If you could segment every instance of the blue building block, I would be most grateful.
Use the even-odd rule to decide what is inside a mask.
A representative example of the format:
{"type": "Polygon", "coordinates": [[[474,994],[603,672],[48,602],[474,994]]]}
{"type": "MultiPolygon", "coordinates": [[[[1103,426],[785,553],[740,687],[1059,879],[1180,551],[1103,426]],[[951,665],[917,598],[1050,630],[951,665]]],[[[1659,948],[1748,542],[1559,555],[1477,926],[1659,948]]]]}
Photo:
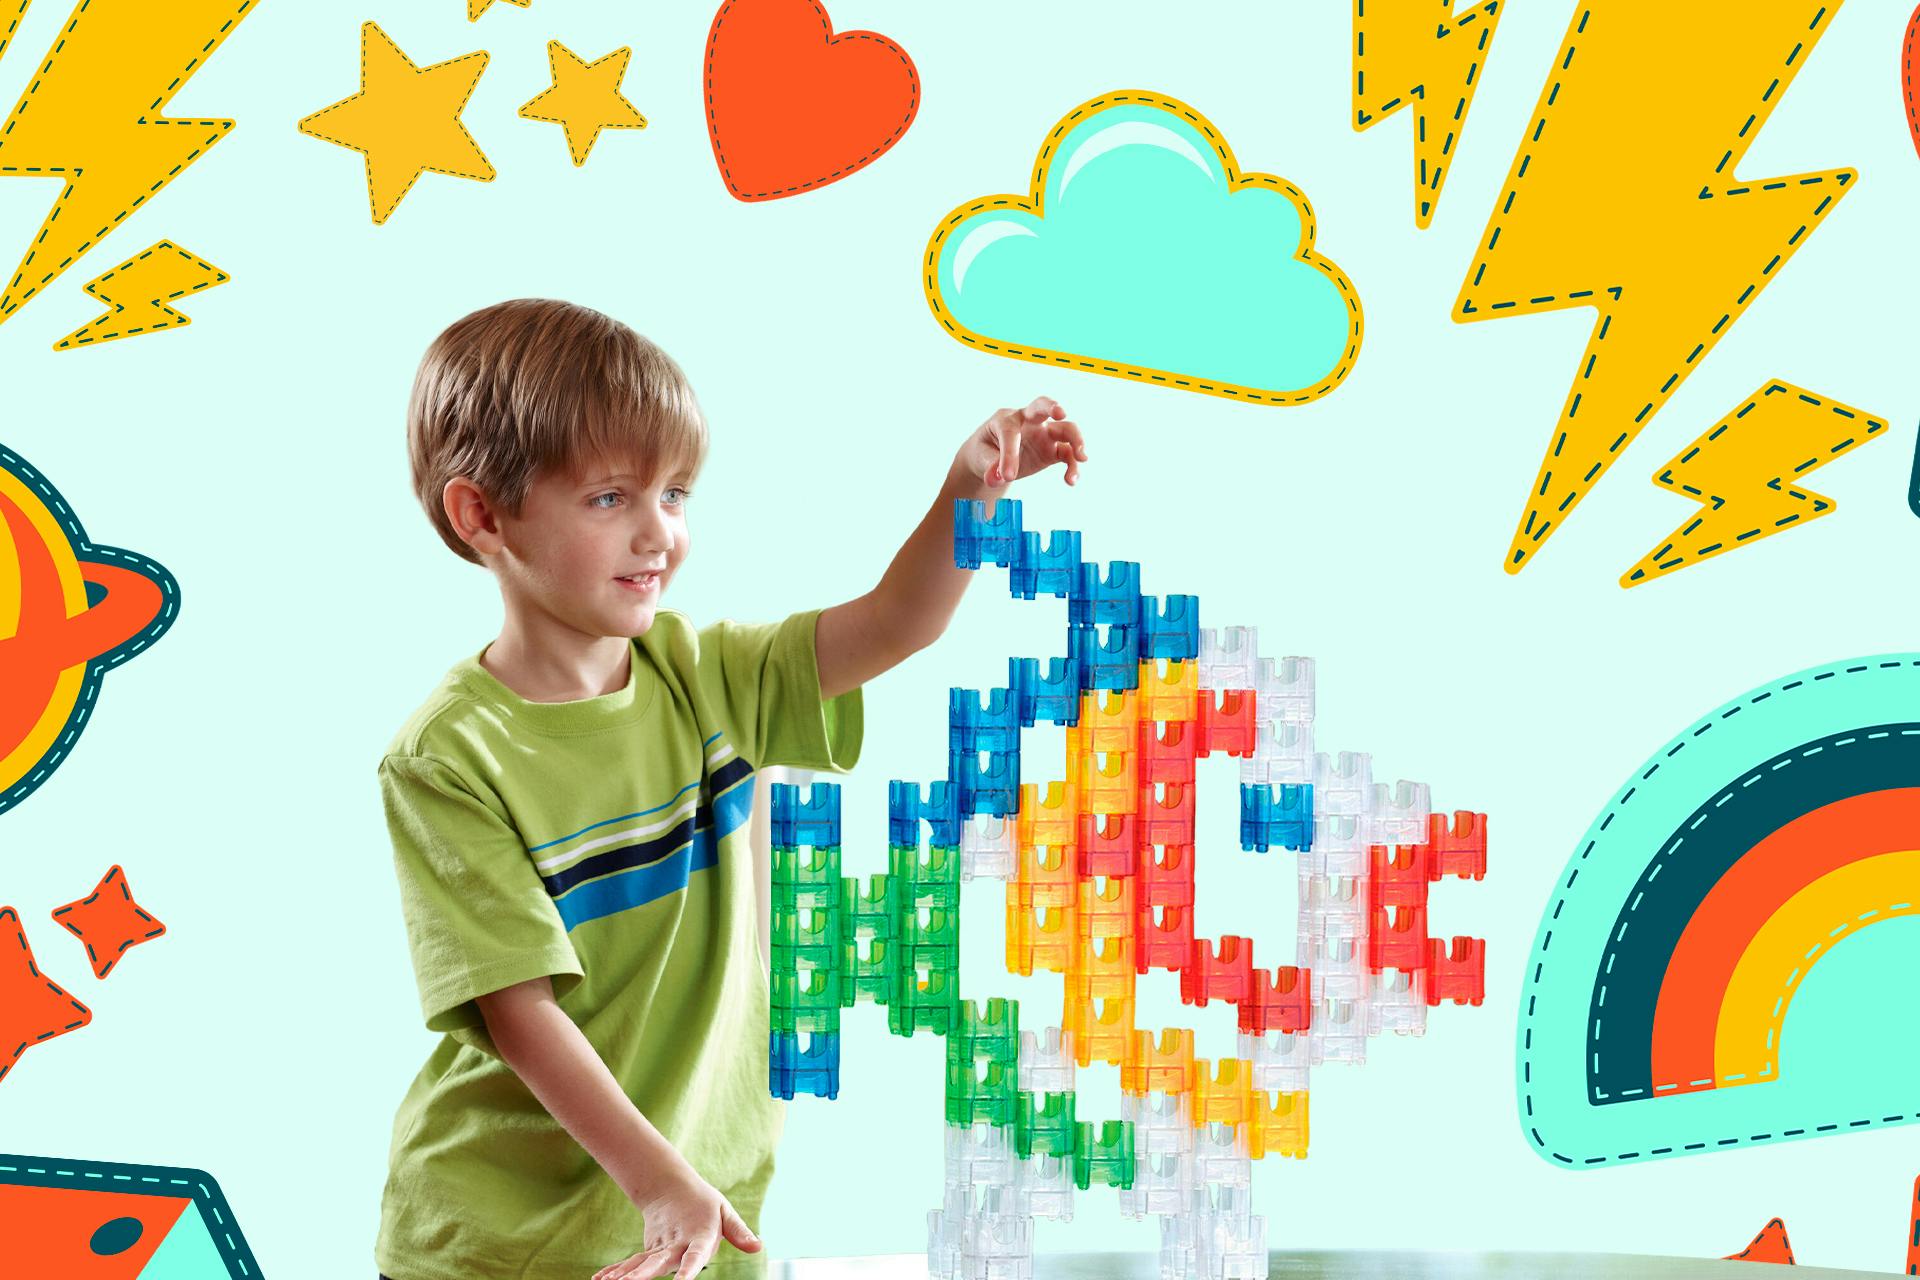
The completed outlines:
{"type": "Polygon", "coordinates": [[[838,784],[817,782],[810,785],[806,801],[801,801],[798,787],[790,784],[773,784],[771,788],[771,844],[780,847],[839,847],[841,843],[841,790],[838,784]]]}
{"type": "Polygon", "coordinates": [[[1009,568],[1015,563],[1016,549],[1023,543],[1021,503],[1017,498],[996,500],[993,517],[989,520],[985,515],[985,503],[981,500],[957,499],[954,512],[954,553],[956,562],[961,568],[978,569],[986,562],[1009,568]]]}
{"type": "Polygon", "coordinates": [[[800,1049],[798,1033],[790,1032],[770,1032],[770,1091],[774,1097],[791,1100],[799,1093],[834,1099],[839,1091],[840,1037],[838,1033],[811,1032],[806,1050],[800,1049]]]}
{"type": "Polygon", "coordinates": [[[1103,580],[1099,564],[1082,563],[1077,571],[1073,591],[1069,599],[1069,620],[1073,625],[1097,624],[1121,624],[1132,628],[1139,623],[1140,567],[1137,562],[1115,561],[1109,564],[1103,580]]]}
{"type": "Polygon", "coordinates": [[[1082,685],[1077,667],[1071,658],[1049,658],[1046,675],[1040,673],[1039,660],[1031,658],[1010,658],[1009,682],[1014,692],[1019,720],[1023,727],[1032,727],[1042,720],[1065,726],[1077,725],[1082,685]]]}
{"type": "Polygon", "coordinates": [[[950,734],[949,750],[953,752],[1014,751],[1019,750],[1021,723],[1017,698],[1012,688],[991,689],[984,704],[976,690],[953,688],[950,692],[949,718],[950,734]]]}
{"type": "Polygon", "coordinates": [[[1073,530],[1054,530],[1043,550],[1039,533],[1034,531],[1023,532],[1010,573],[1010,592],[1014,598],[1032,600],[1042,593],[1068,599],[1072,594],[1081,563],[1081,533],[1073,530]]]}
{"type": "Polygon", "coordinates": [[[953,848],[959,846],[962,815],[959,805],[960,789],[950,781],[938,781],[928,784],[924,796],[918,784],[896,780],[889,782],[889,843],[894,846],[919,848],[920,840],[919,823],[924,821],[929,825],[931,846],[953,848]]]}
{"type": "Polygon", "coordinates": [[[1199,600],[1193,595],[1168,595],[1163,605],[1157,596],[1140,596],[1140,651],[1143,660],[1162,659],[1192,661],[1197,659],[1199,650],[1199,600]]]}
{"type": "Polygon", "coordinates": [[[975,815],[1008,816],[1016,813],[1020,778],[1020,760],[1018,752],[989,752],[984,766],[976,753],[951,752],[950,780],[958,789],[960,814],[962,818],[975,815]]]}
{"type": "Polygon", "coordinates": [[[1094,625],[1072,626],[1069,631],[1069,656],[1083,689],[1110,690],[1130,690],[1138,687],[1140,657],[1137,632],[1131,624],[1109,626],[1106,642],[1102,644],[1094,625]]]}
{"type": "Polygon", "coordinates": [[[1241,784],[1241,840],[1243,850],[1263,852],[1274,846],[1300,852],[1311,851],[1313,824],[1313,784],[1241,784]]]}

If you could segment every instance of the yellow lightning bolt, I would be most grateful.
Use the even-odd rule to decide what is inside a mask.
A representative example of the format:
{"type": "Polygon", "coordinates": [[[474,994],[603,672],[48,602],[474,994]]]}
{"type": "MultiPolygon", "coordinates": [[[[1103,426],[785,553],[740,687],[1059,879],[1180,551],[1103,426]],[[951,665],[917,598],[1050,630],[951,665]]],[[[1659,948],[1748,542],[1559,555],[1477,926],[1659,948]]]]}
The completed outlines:
{"type": "Polygon", "coordinates": [[[166,304],[173,300],[223,284],[230,279],[227,273],[168,240],[162,240],[89,282],[85,291],[110,307],[108,312],[54,343],[55,350],[65,350],[191,324],[191,319],[166,304]]]}
{"type": "Polygon", "coordinates": [[[1653,477],[1655,484],[1705,504],[1707,509],[1673,531],[1662,545],[1650,551],[1620,579],[1625,588],[1832,513],[1837,504],[1823,495],[1789,484],[1844,454],[1883,435],[1888,424],[1846,405],[1823,399],[1794,385],[1772,381],[1689,445],[1653,477]]]}
{"type": "Polygon", "coordinates": [[[1415,114],[1416,226],[1426,228],[1437,205],[1453,151],[1461,135],[1499,18],[1500,0],[1489,0],[1455,16],[1453,0],[1353,0],[1353,128],[1359,133],[1410,105],[1415,114]]]}
{"type": "Polygon", "coordinates": [[[65,178],[65,185],[0,298],[2,323],[133,211],[143,205],[232,128],[232,120],[167,118],[163,108],[255,5],[258,0],[80,0],[0,132],[0,175],[65,178]]]}
{"type": "Polygon", "coordinates": [[[1604,7],[1581,6],[1574,16],[1455,306],[1457,322],[1586,306],[1600,312],[1509,551],[1507,571],[1518,572],[1845,193],[1856,174],[1846,169],[1743,182],[1734,175],[1740,160],[1840,6],[1836,0],[1778,0],[1737,8],[1656,0],[1616,0],[1604,7]]]}

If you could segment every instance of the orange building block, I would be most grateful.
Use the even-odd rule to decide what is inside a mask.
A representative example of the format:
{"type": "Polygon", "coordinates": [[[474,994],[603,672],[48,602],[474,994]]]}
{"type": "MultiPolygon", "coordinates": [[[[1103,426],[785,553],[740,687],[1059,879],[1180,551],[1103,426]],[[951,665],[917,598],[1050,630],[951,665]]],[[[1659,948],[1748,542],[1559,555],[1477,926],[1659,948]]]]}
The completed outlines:
{"type": "Polygon", "coordinates": [[[1194,1083],[1194,1030],[1190,1028],[1167,1028],[1162,1030],[1157,1046],[1152,1031],[1136,1030],[1130,1042],[1128,1054],[1121,1065],[1123,1093],[1141,1096],[1154,1091],[1175,1094],[1191,1093],[1194,1083]]]}
{"type": "Polygon", "coordinates": [[[1195,1058],[1194,1063],[1194,1087],[1192,1095],[1192,1117],[1195,1128],[1210,1123],[1220,1123],[1239,1127],[1247,1124],[1253,1117],[1252,1065],[1248,1060],[1233,1058],[1220,1060],[1217,1066],[1205,1058],[1195,1058]]]}
{"type": "Polygon", "coordinates": [[[1303,1090],[1278,1092],[1270,1095],[1256,1090],[1252,1121],[1248,1128],[1248,1147],[1251,1158],[1260,1159],[1271,1153],[1300,1159],[1307,1157],[1309,1142],[1309,1093],[1303,1090]]]}
{"type": "Polygon", "coordinates": [[[1142,721],[1187,723],[1196,720],[1198,689],[1198,663],[1167,660],[1163,672],[1159,661],[1142,662],[1139,671],[1139,716],[1142,721]]]}

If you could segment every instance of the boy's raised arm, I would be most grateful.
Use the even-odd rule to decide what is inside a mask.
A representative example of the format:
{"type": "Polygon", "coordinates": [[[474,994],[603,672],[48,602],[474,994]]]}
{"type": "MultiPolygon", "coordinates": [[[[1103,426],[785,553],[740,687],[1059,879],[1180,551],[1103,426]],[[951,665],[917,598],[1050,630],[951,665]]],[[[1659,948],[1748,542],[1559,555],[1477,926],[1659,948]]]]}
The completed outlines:
{"type": "Polygon", "coordinates": [[[939,638],[949,624],[973,573],[956,566],[952,551],[952,509],[955,499],[994,499],[1015,480],[1064,462],[1066,483],[1073,484],[1087,455],[1081,432],[1054,400],[1040,396],[1023,409],[1000,409],[963,443],[932,506],[901,547],[878,584],[862,596],[822,611],[816,626],[815,646],[822,697],[830,699],[864,684],[939,638]]]}

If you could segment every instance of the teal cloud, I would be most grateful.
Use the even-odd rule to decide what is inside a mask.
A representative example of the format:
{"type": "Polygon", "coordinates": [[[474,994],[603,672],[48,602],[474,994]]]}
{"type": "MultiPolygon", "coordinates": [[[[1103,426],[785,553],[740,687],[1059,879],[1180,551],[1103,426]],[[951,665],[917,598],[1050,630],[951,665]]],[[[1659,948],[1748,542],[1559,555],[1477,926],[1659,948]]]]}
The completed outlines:
{"type": "Polygon", "coordinates": [[[1338,266],[1312,252],[1312,213],[1304,195],[1280,177],[1240,171],[1224,138],[1191,108],[1145,93],[1107,95],[1074,111],[1056,127],[1036,164],[1035,194],[970,200],[942,220],[929,245],[926,293],[936,317],[956,338],[999,354],[1266,403],[1300,403],[1328,392],[1344,378],[1359,350],[1361,327],[1359,298],[1338,266]]]}

